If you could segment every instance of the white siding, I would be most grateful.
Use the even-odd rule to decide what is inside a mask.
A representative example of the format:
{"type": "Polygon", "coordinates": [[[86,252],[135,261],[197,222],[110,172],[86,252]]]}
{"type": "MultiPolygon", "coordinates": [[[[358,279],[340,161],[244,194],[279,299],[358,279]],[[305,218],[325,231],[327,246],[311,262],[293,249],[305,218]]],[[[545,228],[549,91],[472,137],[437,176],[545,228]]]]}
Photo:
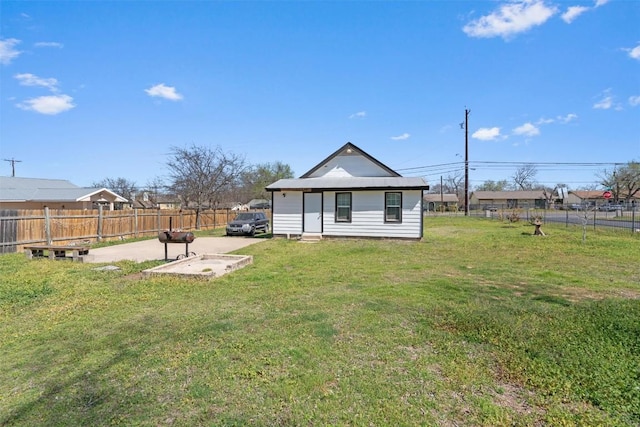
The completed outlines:
{"type": "Polygon", "coordinates": [[[303,215],[302,208],[302,192],[289,191],[283,192],[273,192],[272,221],[272,231],[274,235],[302,235],[302,219],[303,215]]]}
{"type": "Polygon", "coordinates": [[[310,177],[335,176],[374,177],[386,177],[390,176],[389,172],[377,165],[373,163],[368,159],[361,155],[357,154],[351,155],[339,155],[329,161],[321,168],[313,173],[310,177]]]}
{"type": "Polygon", "coordinates": [[[402,223],[384,223],[384,198],[385,191],[352,191],[352,221],[348,223],[335,223],[335,192],[324,192],[323,219],[323,235],[330,236],[377,237],[410,238],[421,238],[421,223],[422,219],[421,204],[422,191],[418,190],[402,191],[402,223]]]}

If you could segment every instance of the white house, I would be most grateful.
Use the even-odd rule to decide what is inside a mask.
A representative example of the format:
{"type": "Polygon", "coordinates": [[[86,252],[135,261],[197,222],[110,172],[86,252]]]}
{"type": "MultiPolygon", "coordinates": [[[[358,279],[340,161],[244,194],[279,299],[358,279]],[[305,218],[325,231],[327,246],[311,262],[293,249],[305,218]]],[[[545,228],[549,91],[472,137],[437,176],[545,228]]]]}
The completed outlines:
{"type": "Polygon", "coordinates": [[[366,237],[412,239],[421,239],[423,233],[422,216],[423,192],[429,187],[421,177],[403,177],[351,143],[347,143],[298,179],[282,179],[265,187],[271,194],[272,218],[272,231],[274,236],[302,236],[306,234],[325,237],[366,237]]]}

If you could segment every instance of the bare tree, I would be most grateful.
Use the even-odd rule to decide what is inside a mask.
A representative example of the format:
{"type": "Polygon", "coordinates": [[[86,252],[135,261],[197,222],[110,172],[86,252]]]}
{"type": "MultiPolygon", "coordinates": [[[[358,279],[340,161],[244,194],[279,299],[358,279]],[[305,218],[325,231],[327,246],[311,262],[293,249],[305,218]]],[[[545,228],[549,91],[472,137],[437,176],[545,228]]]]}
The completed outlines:
{"type": "Polygon", "coordinates": [[[537,170],[534,164],[525,164],[517,169],[512,178],[516,189],[525,190],[530,190],[535,184],[535,178],[537,174],[537,170]]]}
{"type": "Polygon", "coordinates": [[[128,180],[125,178],[119,177],[117,178],[105,178],[100,181],[96,181],[92,182],[91,186],[97,188],[106,188],[115,192],[119,195],[131,201],[135,199],[136,192],[137,188],[135,182],[128,180]]]}
{"type": "Polygon", "coordinates": [[[558,196],[559,189],[563,188],[567,188],[567,184],[557,183],[554,187],[544,186],[542,188],[542,192],[545,199],[545,208],[548,209],[553,205],[554,205],[555,201],[558,196]]]}
{"type": "Polygon", "coordinates": [[[460,200],[464,200],[465,197],[464,192],[464,180],[465,178],[464,173],[460,173],[453,175],[447,175],[444,180],[444,185],[447,193],[452,194],[456,194],[460,200]]]}
{"type": "Polygon", "coordinates": [[[615,169],[612,171],[605,170],[599,174],[600,184],[612,192],[613,198],[616,202],[623,200],[627,202],[637,194],[640,192],[640,163],[633,161],[625,165],[615,169]]]}
{"type": "Polygon", "coordinates": [[[154,204],[158,204],[158,197],[166,192],[166,185],[164,181],[161,177],[155,177],[149,180],[148,180],[143,189],[142,188],[143,193],[147,193],[149,198],[154,204]]]}
{"type": "MultiPolygon", "coordinates": [[[[587,236],[587,228],[595,210],[595,206],[591,207],[585,207],[585,209],[581,211],[576,211],[576,216],[580,219],[582,226],[582,242],[585,243],[587,236]]],[[[594,220],[595,222],[595,217],[594,220]]]]}
{"type": "Polygon", "coordinates": [[[450,174],[444,178],[439,182],[431,186],[428,193],[433,194],[455,194],[458,198],[460,200],[464,201],[464,173],[457,173],[459,174],[452,175],[450,174]]]}
{"type": "Polygon", "coordinates": [[[186,207],[196,209],[196,228],[200,229],[200,213],[205,207],[216,208],[233,189],[237,187],[237,183],[246,168],[245,157],[236,154],[223,152],[220,147],[213,148],[193,145],[188,148],[171,147],[171,158],[166,162],[169,169],[169,190],[178,196],[186,207]]]}

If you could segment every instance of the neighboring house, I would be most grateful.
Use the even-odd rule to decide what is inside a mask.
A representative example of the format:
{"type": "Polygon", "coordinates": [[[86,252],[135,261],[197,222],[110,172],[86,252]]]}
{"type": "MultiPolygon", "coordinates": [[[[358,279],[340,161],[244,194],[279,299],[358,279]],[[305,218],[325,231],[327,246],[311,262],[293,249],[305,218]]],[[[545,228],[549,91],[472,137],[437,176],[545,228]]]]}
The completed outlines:
{"type": "Polygon", "coordinates": [[[569,206],[573,204],[578,204],[584,206],[594,206],[603,204],[608,201],[603,197],[603,190],[577,190],[575,191],[569,191],[565,200],[565,204],[569,206]]]}
{"type": "Polygon", "coordinates": [[[251,199],[247,204],[250,210],[251,209],[267,209],[271,208],[271,203],[269,200],[263,199],[251,199]]]}
{"type": "Polygon", "coordinates": [[[127,203],[127,199],[106,188],[85,188],[77,186],[66,180],[11,177],[0,177],[0,209],[42,209],[46,207],[53,209],[97,209],[99,205],[111,210],[123,203],[127,203]]]}
{"type": "Polygon", "coordinates": [[[470,206],[476,209],[483,209],[488,206],[492,206],[509,209],[516,208],[538,208],[542,209],[546,207],[547,201],[543,190],[534,190],[528,191],[524,190],[522,191],[476,191],[470,194],[470,206]]]}
{"type": "Polygon", "coordinates": [[[156,209],[156,206],[152,201],[148,200],[137,200],[137,199],[130,202],[129,207],[132,209],[156,209]]]}
{"type": "Polygon", "coordinates": [[[568,192],[567,203],[569,204],[579,204],[583,206],[600,206],[606,204],[617,204],[628,205],[628,207],[634,207],[640,203],[640,194],[637,195],[639,196],[627,197],[627,193],[619,195],[619,200],[613,200],[613,198],[607,199],[604,196],[604,190],[577,190],[568,192]]]}
{"type": "Polygon", "coordinates": [[[444,209],[449,211],[458,209],[459,200],[457,194],[450,194],[430,193],[424,195],[423,199],[425,203],[424,210],[431,211],[437,211],[441,210],[439,206],[444,206],[444,209]]]}
{"type": "Polygon", "coordinates": [[[249,206],[248,204],[244,204],[237,202],[238,203],[234,203],[230,209],[233,211],[247,211],[249,210],[249,206]]]}
{"type": "Polygon", "coordinates": [[[272,231],[275,236],[302,236],[306,234],[327,237],[365,237],[421,239],[423,234],[422,217],[422,195],[429,187],[421,177],[403,177],[351,143],[347,143],[298,179],[282,179],[265,187],[272,195],[272,231]]]}
{"type": "Polygon", "coordinates": [[[155,197],[155,201],[157,209],[181,209],[181,202],[177,196],[160,194],[155,197]]]}
{"type": "Polygon", "coordinates": [[[156,209],[157,207],[156,205],[150,197],[148,192],[145,192],[134,194],[127,207],[133,209],[156,209]]]}

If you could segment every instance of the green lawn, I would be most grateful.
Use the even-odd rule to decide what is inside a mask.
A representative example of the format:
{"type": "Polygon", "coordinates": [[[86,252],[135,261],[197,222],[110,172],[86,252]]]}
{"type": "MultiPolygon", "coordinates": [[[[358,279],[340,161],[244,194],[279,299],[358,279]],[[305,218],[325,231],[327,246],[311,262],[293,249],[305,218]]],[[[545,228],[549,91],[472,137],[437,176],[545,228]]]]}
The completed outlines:
{"type": "Polygon", "coordinates": [[[0,255],[0,425],[86,426],[91,425],[261,426],[284,425],[355,425],[360,426],[439,425],[640,425],[640,236],[589,231],[583,244],[581,230],[545,225],[546,237],[532,237],[533,226],[478,219],[442,217],[426,219],[424,241],[418,243],[387,241],[323,241],[314,245],[282,240],[268,240],[239,251],[254,256],[254,265],[212,281],[140,276],[138,272],[158,263],[118,263],[121,271],[95,271],[96,265],[44,260],[29,261],[21,254],[0,255]]]}

